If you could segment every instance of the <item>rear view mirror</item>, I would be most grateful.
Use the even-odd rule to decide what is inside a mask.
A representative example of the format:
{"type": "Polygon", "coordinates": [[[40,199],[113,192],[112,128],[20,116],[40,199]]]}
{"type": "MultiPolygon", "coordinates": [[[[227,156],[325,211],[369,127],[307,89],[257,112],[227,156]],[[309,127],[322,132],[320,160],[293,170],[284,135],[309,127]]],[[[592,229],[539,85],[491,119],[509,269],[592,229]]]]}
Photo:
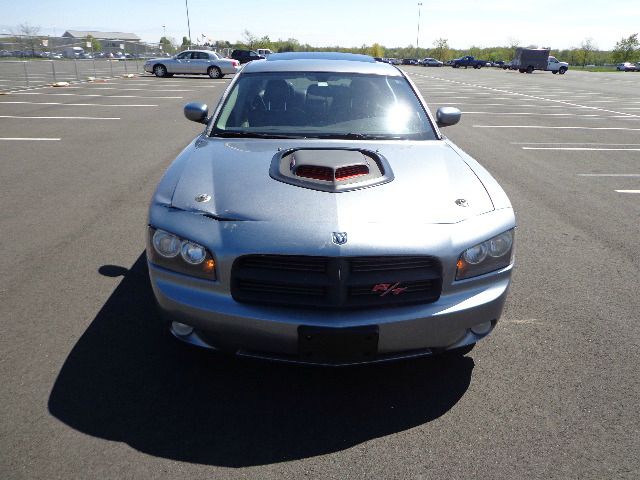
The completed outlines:
{"type": "Polygon", "coordinates": [[[199,123],[207,123],[208,115],[208,107],[206,104],[194,102],[195,103],[189,103],[184,106],[184,114],[186,118],[192,121],[199,123]]]}
{"type": "Polygon", "coordinates": [[[461,117],[461,112],[458,108],[452,107],[440,107],[436,113],[436,118],[438,127],[443,127],[452,125],[456,124],[460,121],[461,117]]]}

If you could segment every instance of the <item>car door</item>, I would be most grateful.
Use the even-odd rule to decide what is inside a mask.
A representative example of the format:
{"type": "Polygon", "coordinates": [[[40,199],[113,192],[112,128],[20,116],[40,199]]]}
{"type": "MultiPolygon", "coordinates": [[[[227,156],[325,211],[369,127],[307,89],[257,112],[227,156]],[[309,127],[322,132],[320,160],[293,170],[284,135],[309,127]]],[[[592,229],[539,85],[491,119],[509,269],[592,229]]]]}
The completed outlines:
{"type": "Polygon", "coordinates": [[[185,51],[176,56],[173,64],[173,68],[170,73],[178,73],[182,74],[187,73],[190,66],[189,62],[191,61],[192,51],[185,51]]]}
{"type": "Polygon", "coordinates": [[[205,74],[210,64],[210,58],[208,52],[193,52],[192,57],[189,63],[189,71],[186,73],[199,74],[205,74]]]}

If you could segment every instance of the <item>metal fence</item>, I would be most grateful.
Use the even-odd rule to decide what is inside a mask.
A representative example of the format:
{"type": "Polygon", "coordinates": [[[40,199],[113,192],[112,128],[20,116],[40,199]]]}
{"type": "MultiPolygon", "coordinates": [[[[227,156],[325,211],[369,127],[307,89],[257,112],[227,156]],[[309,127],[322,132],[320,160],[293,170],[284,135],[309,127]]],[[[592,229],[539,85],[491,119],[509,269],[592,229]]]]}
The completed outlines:
{"type": "Polygon", "coordinates": [[[96,79],[120,76],[126,74],[135,74],[143,72],[144,59],[60,59],[58,60],[30,60],[24,61],[6,60],[0,61],[0,92],[8,92],[33,87],[42,86],[59,82],[76,82],[89,80],[91,76],[96,79]]]}

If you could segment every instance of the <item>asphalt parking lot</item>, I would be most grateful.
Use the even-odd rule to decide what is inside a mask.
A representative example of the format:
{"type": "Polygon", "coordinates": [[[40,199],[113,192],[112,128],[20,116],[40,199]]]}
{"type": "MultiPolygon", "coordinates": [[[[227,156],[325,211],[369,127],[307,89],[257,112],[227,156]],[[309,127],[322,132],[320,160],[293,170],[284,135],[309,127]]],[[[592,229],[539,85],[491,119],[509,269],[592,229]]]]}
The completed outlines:
{"type": "Polygon", "coordinates": [[[143,252],[146,211],[151,194],[168,163],[202,129],[182,116],[182,105],[193,100],[215,104],[228,81],[197,77],[160,79],[148,76],[19,91],[0,96],[1,245],[0,268],[1,357],[0,477],[5,478],[506,478],[640,478],[640,422],[637,409],[640,395],[640,258],[640,74],[571,72],[563,76],[539,72],[529,75],[504,70],[405,67],[432,109],[448,104],[464,111],[461,124],[443,130],[462,148],[481,162],[505,188],[518,214],[517,263],[506,310],[494,333],[463,359],[449,362],[427,359],[358,368],[318,369],[227,359],[181,345],[166,334],[156,320],[143,252]]]}

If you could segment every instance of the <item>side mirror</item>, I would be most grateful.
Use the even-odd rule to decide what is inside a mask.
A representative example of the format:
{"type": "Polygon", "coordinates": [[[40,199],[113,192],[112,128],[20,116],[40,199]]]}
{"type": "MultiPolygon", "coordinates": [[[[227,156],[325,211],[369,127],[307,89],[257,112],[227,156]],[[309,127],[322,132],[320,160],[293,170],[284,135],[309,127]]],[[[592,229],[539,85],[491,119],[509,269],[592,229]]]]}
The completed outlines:
{"type": "Polygon", "coordinates": [[[203,124],[207,123],[208,115],[208,107],[206,104],[194,102],[195,103],[189,103],[184,106],[184,114],[186,118],[192,121],[203,124]]]}
{"type": "Polygon", "coordinates": [[[436,118],[438,127],[442,127],[454,125],[460,121],[461,117],[461,112],[458,108],[452,107],[440,107],[436,113],[436,118]]]}

